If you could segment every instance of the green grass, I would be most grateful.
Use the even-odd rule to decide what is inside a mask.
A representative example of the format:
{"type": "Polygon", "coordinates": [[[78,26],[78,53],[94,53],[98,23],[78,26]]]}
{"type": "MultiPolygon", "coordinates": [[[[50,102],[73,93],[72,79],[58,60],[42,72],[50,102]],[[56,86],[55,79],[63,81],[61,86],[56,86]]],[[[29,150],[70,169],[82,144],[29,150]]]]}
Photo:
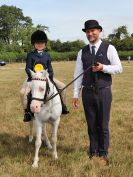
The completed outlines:
{"type": "MultiPolygon", "coordinates": [[[[56,161],[53,160],[50,152],[42,144],[39,155],[40,159],[38,169],[32,169],[31,166],[34,155],[34,142],[30,144],[28,142],[28,124],[23,122],[23,113],[19,98],[19,91],[26,76],[24,70],[24,65],[20,64],[12,64],[4,67],[0,67],[0,99],[1,103],[0,110],[0,176],[3,177],[132,177],[133,175],[133,63],[123,62],[124,72],[120,75],[113,76],[113,100],[111,112],[110,131],[110,146],[109,151],[110,165],[107,167],[100,166],[96,163],[90,161],[87,156],[86,151],[88,147],[88,142],[87,129],[83,111],[82,104],[78,110],[73,110],[71,103],[73,89],[73,85],[68,88],[67,95],[67,100],[71,114],[62,117],[58,132],[58,153],[59,159],[56,161]]],[[[67,84],[67,83],[73,79],[73,74],[75,62],[55,62],[53,65],[55,73],[55,77],[67,84]]]]}

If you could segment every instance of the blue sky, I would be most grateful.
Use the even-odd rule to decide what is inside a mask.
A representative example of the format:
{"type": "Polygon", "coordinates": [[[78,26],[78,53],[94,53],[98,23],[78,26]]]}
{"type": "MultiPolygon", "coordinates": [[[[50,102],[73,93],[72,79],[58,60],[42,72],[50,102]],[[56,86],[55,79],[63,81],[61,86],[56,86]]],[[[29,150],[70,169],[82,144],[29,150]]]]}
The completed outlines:
{"type": "Polygon", "coordinates": [[[125,24],[128,28],[129,33],[133,33],[133,0],[128,0],[124,1],[120,0],[110,0],[109,2],[106,0],[93,0],[95,1],[86,0],[49,0],[1,0],[0,5],[6,4],[7,5],[13,5],[23,10],[24,15],[31,17],[35,25],[40,24],[45,25],[49,27],[50,32],[47,32],[48,37],[52,40],[60,39],[62,41],[70,41],[74,40],[79,39],[83,40],[87,42],[85,34],[81,31],[84,26],[84,22],[89,19],[97,19],[104,30],[102,36],[106,37],[108,34],[112,33],[113,29],[117,28],[117,27],[125,24]]]}

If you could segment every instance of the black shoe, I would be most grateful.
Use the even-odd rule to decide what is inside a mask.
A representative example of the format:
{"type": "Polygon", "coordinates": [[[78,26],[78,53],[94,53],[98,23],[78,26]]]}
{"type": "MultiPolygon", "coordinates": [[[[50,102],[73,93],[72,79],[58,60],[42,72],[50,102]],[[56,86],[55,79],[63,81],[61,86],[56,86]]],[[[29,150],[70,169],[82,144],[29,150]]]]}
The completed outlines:
{"type": "Polygon", "coordinates": [[[69,112],[66,105],[63,104],[62,107],[62,114],[68,114],[69,112]]]}
{"type": "Polygon", "coordinates": [[[25,122],[28,122],[32,120],[34,116],[34,114],[30,112],[26,111],[25,110],[24,117],[23,121],[25,122]]]}

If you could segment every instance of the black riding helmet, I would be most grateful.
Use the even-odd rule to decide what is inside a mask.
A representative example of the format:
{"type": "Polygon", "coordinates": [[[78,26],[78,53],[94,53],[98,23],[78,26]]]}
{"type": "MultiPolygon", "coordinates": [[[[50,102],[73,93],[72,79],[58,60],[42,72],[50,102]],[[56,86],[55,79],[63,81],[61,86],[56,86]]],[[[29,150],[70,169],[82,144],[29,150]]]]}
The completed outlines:
{"type": "Polygon", "coordinates": [[[47,43],[47,35],[45,34],[46,33],[40,30],[36,30],[38,31],[33,32],[31,36],[31,44],[33,45],[37,42],[42,42],[47,43]]]}

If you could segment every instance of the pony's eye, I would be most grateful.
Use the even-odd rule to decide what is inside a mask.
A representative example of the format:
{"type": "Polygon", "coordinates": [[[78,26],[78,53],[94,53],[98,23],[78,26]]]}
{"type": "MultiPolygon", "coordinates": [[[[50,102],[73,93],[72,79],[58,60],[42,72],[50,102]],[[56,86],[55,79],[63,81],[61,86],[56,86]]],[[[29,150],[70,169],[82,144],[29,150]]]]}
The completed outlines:
{"type": "Polygon", "coordinates": [[[39,90],[40,92],[44,91],[44,88],[40,87],[39,86],[39,90]]]}

